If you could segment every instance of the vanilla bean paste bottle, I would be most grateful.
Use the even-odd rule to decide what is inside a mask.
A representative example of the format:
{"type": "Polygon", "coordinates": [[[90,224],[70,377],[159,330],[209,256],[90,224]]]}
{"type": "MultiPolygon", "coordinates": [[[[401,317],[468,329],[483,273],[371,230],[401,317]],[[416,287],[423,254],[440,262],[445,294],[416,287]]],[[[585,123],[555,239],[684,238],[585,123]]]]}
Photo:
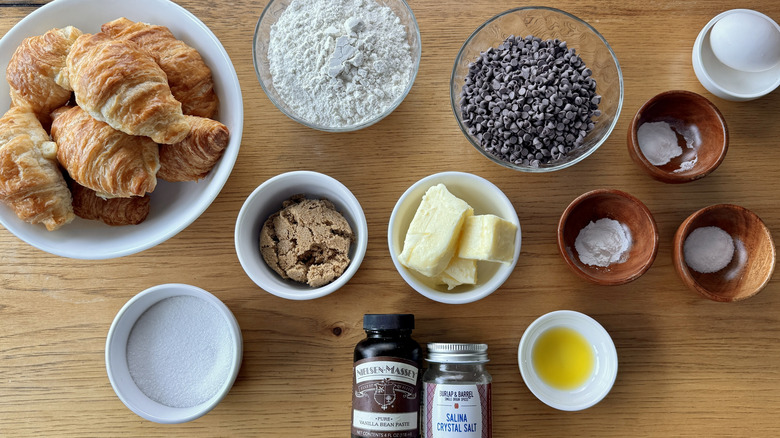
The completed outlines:
{"type": "Polygon", "coordinates": [[[367,337],[356,345],[354,353],[351,437],[396,438],[419,438],[419,414],[421,389],[422,347],[410,337],[414,326],[414,314],[365,314],[364,319],[364,327],[367,337]]]}

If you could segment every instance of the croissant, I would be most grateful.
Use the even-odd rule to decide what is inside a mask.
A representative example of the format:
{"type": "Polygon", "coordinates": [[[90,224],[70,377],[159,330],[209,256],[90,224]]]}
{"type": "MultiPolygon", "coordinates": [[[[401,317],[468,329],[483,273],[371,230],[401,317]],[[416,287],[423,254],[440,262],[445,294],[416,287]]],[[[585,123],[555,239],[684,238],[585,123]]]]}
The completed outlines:
{"type": "Polygon", "coordinates": [[[69,109],[55,111],[51,131],[52,137],[57,144],[57,158],[74,181],[97,192],[103,198],[142,196],[156,187],[156,174],[159,167],[158,146],[149,138],[129,135],[114,129],[106,123],[96,120],[79,107],[74,107],[69,109]]]}
{"type": "Polygon", "coordinates": [[[166,74],[172,94],[182,105],[183,114],[212,118],[216,112],[218,104],[218,98],[214,91],[211,71],[204,62],[198,51],[176,38],[167,27],[132,21],[126,18],[120,18],[103,25],[101,31],[116,39],[131,41],[146,49],[166,74]]]}
{"type": "Polygon", "coordinates": [[[151,137],[157,143],[169,144],[181,141],[189,131],[189,126],[181,111],[181,104],[172,96],[165,74],[150,55],[132,42],[113,40],[104,33],[81,35],[73,45],[67,57],[68,76],[78,105],[95,118],[126,134],[151,137]]]}
{"type": "Polygon", "coordinates": [[[73,199],[73,208],[76,215],[82,218],[90,220],[99,220],[111,226],[136,225],[144,221],[150,212],[150,196],[146,195],[141,197],[137,196],[126,198],[120,198],[104,199],[98,196],[95,191],[72,182],[70,187],[73,199]]]}
{"type": "Polygon", "coordinates": [[[26,38],[17,48],[11,58],[6,71],[6,78],[9,85],[12,105],[16,106],[29,105],[41,122],[46,124],[50,123],[49,112],[65,104],[70,98],[71,94],[66,72],[64,70],[69,49],[81,33],[77,28],[69,26],[61,29],[52,29],[42,35],[26,38]]]}
{"type": "Polygon", "coordinates": [[[48,137],[33,113],[23,111],[30,108],[13,107],[0,120],[0,199],[11,208],[20,219],[33,224],[43,223],[50,232],[74,220],[70,191],[53,157],[56,146],[48,137]]]}
{"type": "Polygon", "coordinates": [[[14,106],[8,110],[0,120],[0,145],[8,142],[19,135],[28,135],[33,142],[35,147],[39,149],[44,158],[52,160],[56,160],[57,147],[55,143],[51,141],[50,137],[32,111],[31,106],[14,106]]]}
{"type": "Polygon", "coordinates": [[[221,156],[228,143],[229,137],[228,128],[220,122],[210,119],[192,116],[187,116],[191,127],[190,134],[181,142],[171,145],[160,145],[160,168],[157,174],[159,178],[172,182],[185,181],[196,181],[206,176],[221,156]]]}

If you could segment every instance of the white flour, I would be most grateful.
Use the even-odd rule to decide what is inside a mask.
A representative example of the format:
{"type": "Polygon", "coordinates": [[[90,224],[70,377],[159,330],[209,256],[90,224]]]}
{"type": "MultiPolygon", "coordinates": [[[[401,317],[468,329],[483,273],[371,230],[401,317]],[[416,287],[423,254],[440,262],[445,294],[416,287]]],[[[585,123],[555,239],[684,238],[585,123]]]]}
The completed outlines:
{"type": "Polygon", "coordinates": [[[329,127],[345,127],[369,120],[380,114],[399,98],[411,80],[413,63],[405,26],[391,9],[372,0],[294,0],[271,28],[268,55],[273,84],[280,96],[300,119],[329,127]]]}

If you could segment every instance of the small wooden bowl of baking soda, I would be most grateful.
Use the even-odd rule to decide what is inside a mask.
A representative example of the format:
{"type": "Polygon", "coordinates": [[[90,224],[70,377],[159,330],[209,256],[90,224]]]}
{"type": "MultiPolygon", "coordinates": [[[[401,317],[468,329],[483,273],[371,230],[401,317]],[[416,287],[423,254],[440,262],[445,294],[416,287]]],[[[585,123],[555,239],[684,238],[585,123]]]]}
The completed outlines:
{"type": "Polygon", "coordinates": [[[563,213],[559,221],[557,234],[559,250],[563,258],[575,274],[584,279],[599,285],[618,285],[630,282],[638,278],[648,270],[656,257],[659,239],[657,225],[650,211],[639,199],[622,191],[610,189],[599,189],[584,194],[573,200],[563,213]]]}
{"type": "Polygon", "coordinates": [[[648,100],[637,112],[633,118],[628,130],[627,141],[629,155],[645,172],[655,179],[667,183],[684,183],[699,179],[709,174],[719,166],[725,157],[728,148],[729,138],[727,126],[723,116],[716,106],[703,96],[689,91],[675,90],[661,93],[648,100]]]}
{"type": "Polygon", "coordinates": [[[754,213],[744,207],[728,204],[719,204],[700,209],[687,218],[678,228],[674,238],[673,263],[680,277],[689,288],[712,300],[723,302],[739,301],[753,296],[763,289],[769,281],[774,271],[776,251],[771,233],[761,219],[754,213]]]}

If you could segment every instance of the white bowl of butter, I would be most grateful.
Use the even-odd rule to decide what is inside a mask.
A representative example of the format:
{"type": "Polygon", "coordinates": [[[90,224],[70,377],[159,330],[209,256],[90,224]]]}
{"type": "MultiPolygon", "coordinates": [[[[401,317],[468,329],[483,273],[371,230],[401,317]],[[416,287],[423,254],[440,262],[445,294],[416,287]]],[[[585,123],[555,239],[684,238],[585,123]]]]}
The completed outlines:
{"type": "Polygon", "coordinates": [[[432,300],[449,304],[460,304],[474,302],[491,294],[503,284],[512,272],[518,260],[521,244],[521,230],[518,216],[511,202],[501,190],[486,179],[473,174],[461,172],[444,172],[431,175],[418,181],[403,193],[392,212],[388,228],[388,244],[392,261],[403,279],[416,291],[432,300]]]}

